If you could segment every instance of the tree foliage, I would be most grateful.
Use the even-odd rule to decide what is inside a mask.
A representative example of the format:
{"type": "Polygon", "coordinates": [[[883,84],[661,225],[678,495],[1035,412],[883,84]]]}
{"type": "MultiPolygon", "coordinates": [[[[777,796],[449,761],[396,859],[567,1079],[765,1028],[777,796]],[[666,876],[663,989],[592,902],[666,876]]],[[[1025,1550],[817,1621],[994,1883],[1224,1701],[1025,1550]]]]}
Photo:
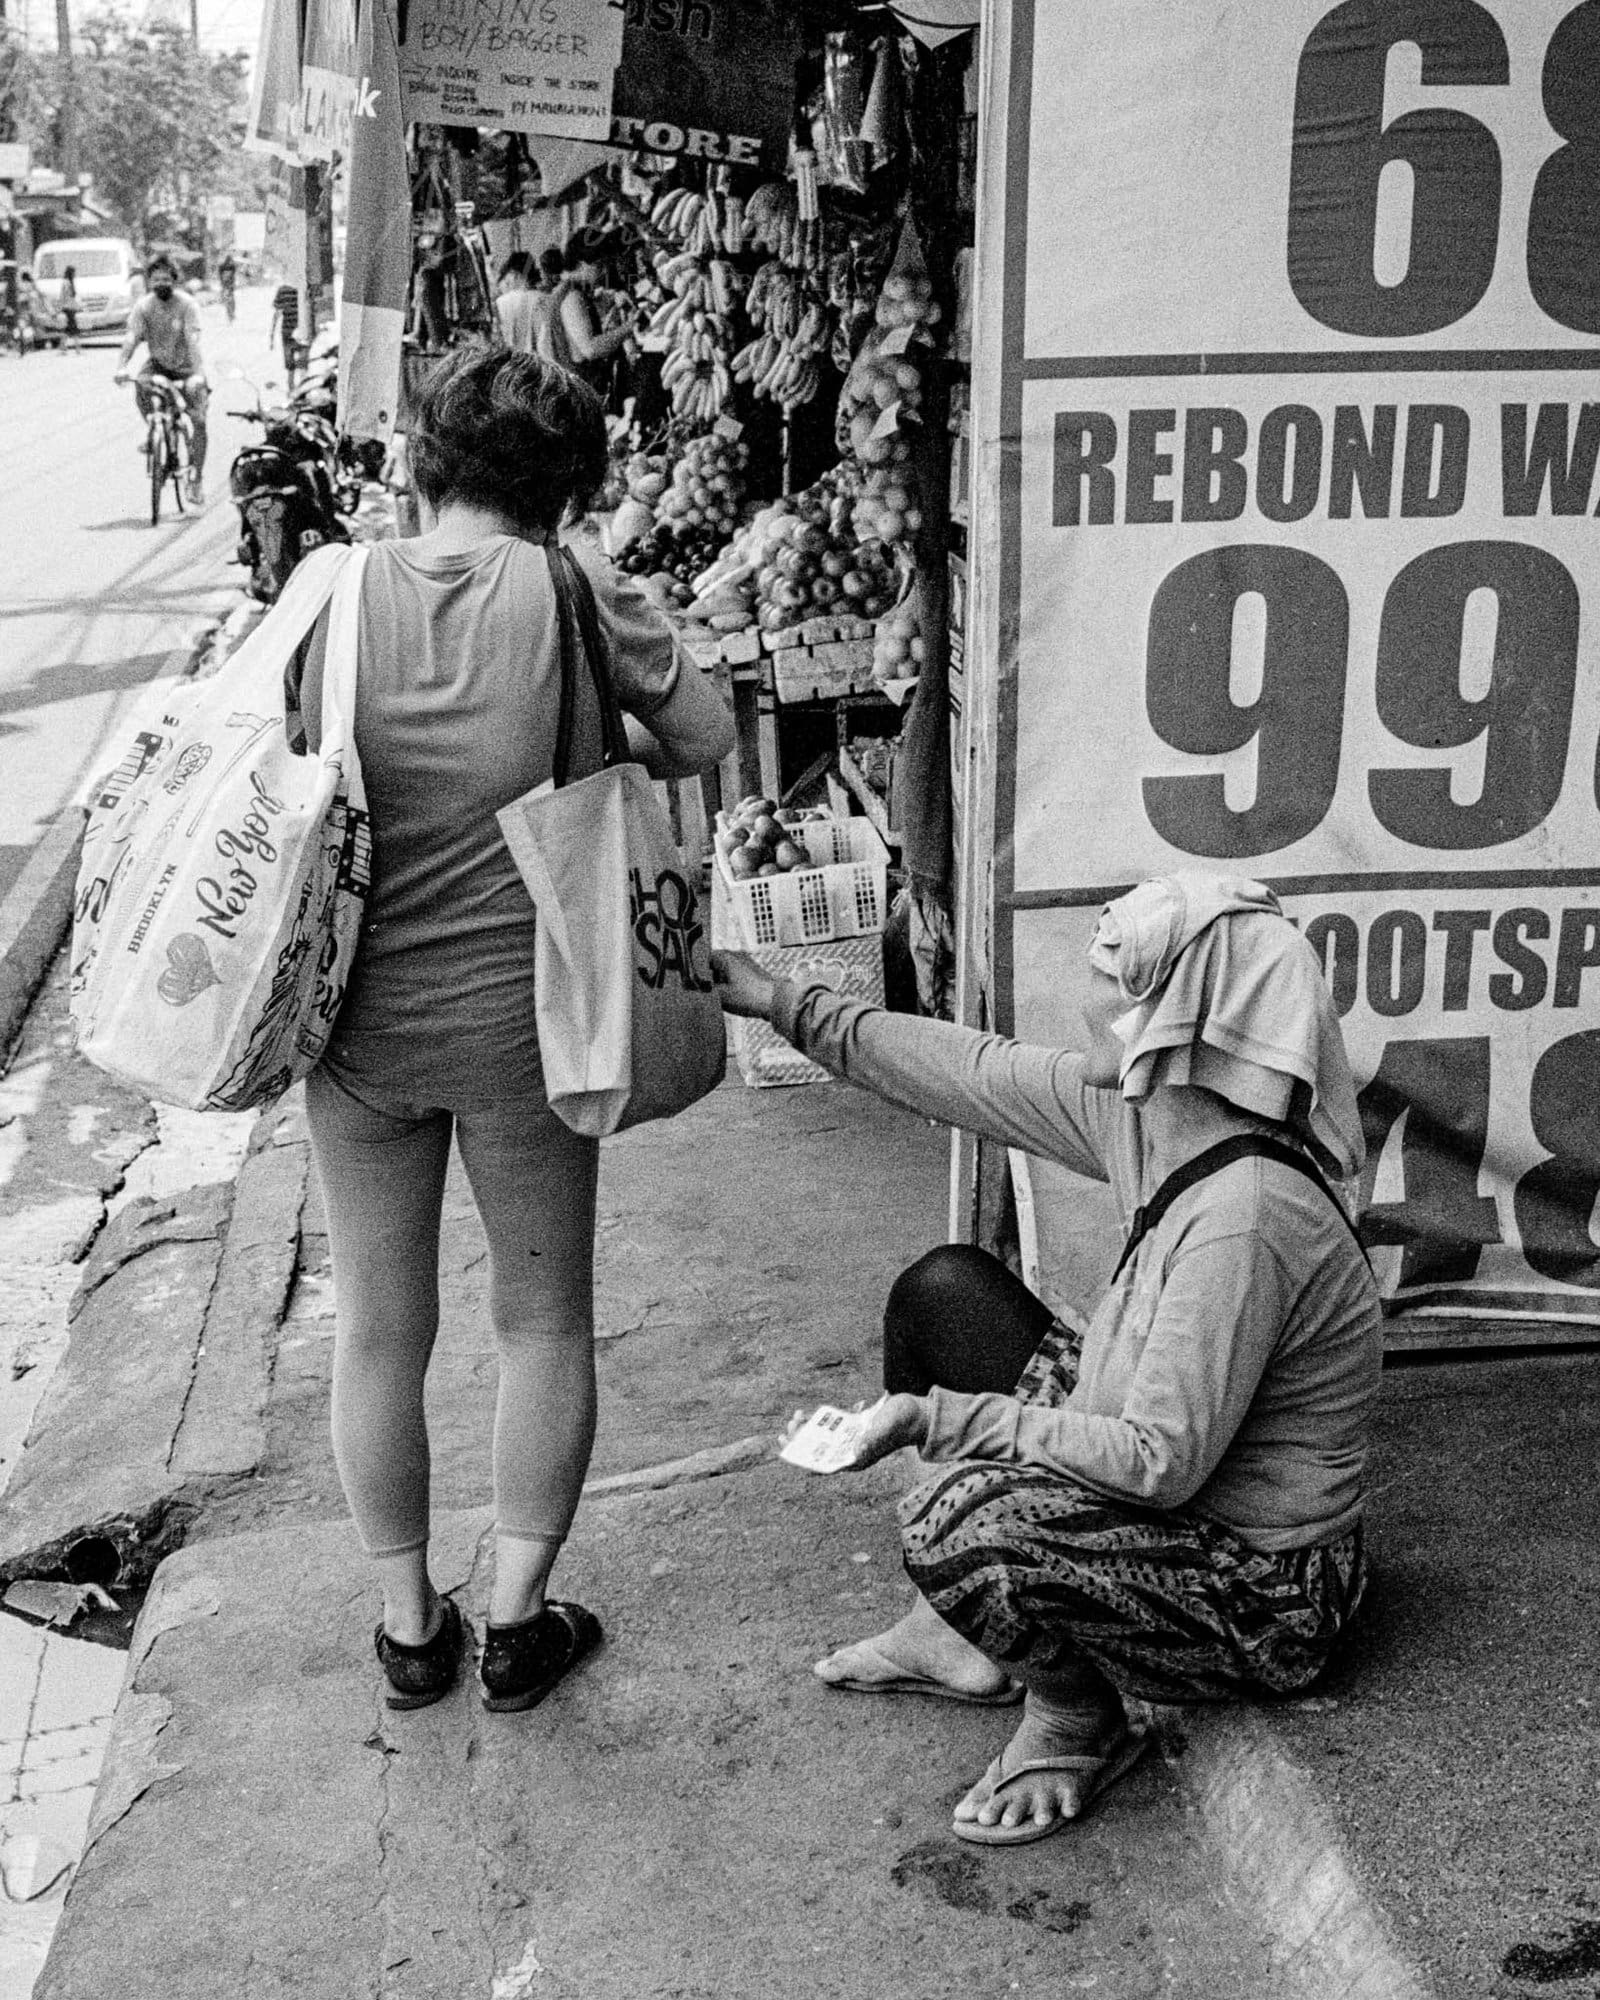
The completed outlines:
{"type": "Polygon", "coordinates": [[[43,164],[59,165],[64,102],[70,90],[81,171],[91,176],[98,201],[113,209],[134,236],[145,242],[171,237],[198,241],[206,200],[213,194],[231,194],[248,205],[258,194],[262,162],[240,148],[247,93],[245,53],[215,54],[197,50],[181,28],[155,21],[140,28],[124,17],[105,12],[86,19],[77,30],[71,75],[58,55],[34,55],[35,157],[43,164]]]}
{"type": "Polygon", "coordinates": [[[207,196],[231,188],[233,160],[239,149],[238,125],[245,98],[245,57],[201,52],[177,28],[155,25],[137,32],[118,16],[100,15],[84,23],[78,64],[80,155],[98,190],[140,234],[202,214],[207,196]]]}

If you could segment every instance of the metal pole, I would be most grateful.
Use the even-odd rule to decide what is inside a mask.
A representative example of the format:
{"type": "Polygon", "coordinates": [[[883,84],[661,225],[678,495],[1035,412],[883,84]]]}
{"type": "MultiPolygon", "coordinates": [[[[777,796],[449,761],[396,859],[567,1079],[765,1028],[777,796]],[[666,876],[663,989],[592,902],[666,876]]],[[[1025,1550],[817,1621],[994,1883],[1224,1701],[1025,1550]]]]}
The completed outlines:
{"type": "Polygon", "coordinates": [[[56,16],[58,47],[62,70],[62,88],[59,112],[60,168],[67,181],[76,184],[79,174],[77,96],[69,0],[56,0],[56,16]]]}

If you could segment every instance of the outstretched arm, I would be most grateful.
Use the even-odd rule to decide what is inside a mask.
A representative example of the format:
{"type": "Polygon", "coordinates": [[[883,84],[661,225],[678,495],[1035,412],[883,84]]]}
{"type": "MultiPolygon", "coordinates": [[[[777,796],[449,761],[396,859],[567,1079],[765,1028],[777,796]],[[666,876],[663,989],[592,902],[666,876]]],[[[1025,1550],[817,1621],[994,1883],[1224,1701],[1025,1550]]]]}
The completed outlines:
{"type": "Polygon", "coordinates": [[[713,952],[713,970],[727,1011],[766,1019],[799,1050],[839,1076],[918,1113],[1058,1161],[1091,1179],[1106,1180],[1103,1132],[1111,1093],[1092,1089],[1082,1081],[1082,1056],[1066,1050],[1030,1045],[944,1022],[891,1012],[815,982],[796,983],[774,978],[745,953],[713,952]]]}

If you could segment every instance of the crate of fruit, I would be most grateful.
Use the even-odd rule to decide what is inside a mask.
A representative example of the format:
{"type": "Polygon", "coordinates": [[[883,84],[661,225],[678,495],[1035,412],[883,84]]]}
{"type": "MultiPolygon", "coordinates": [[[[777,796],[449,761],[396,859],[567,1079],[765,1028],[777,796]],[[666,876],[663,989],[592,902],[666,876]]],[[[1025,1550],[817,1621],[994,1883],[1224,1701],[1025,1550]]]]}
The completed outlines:
{"type": "MultiPolygon", "coordinates": [[[[789,947],[761,947],[750,953],[766,972],[791,980],[820,982],[832,990],[881,1005],[884,999],[882,936],[873,934],[789,947]]],[[[830,1073],[801,1054],[765,1021],[729,1015],[727,1021],[730,1044],[744,1082],[752,1088],[826,1083],[830,1073]]],[[[712,930],[714,943],[747,949],[732,912],[729,883],[718,873],[712,880],[712,930]]]]}
{"type": "Polygon", "coordinates": [[[874,641],[860,638],[830,641],[773,651],[770,656],[774,693],[779,702],[790,703],[828,699],[867,690],[873,685],[874,641]]]}
{"type": "Polygon", "coordinates": [[[718,813],[714,842],[716,871],[736,933],[728,941],[749,949],[772,946],[789,947],[882,932],[886,916],[888,849],[868,820],[858,817],[838,819],[823,813],[780,814],[769,799],[745,800],[732,815],[718,813]]]}

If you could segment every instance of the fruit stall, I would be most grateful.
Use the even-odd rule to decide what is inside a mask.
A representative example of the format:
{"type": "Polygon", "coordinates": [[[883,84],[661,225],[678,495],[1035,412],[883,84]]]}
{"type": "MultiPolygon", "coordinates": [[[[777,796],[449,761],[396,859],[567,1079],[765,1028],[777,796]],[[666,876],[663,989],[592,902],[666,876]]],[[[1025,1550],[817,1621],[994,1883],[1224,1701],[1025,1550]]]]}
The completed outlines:
{"type": "MultiPolygon", "coordinates": [[[[968,332],[963,279],[971,261],[972,72],[974,35],[937,52],[888,35],[861,53],[857,97],[842,128],[826,48],[821,96],[801,113],[785,176],[744,187],[724,168],[693,175],[676,166],[635,223],[633,289],[643,358],[659,356],[661,396],[627,406],[602,533],[609,552],[673,617],[694,654],[724,677],[739,721],[739,753],[721,793],[811,803],[867,818],[921,905],[929,960],[945,952],[950,881],[949,660],[960,651],[959,607],[952,625],[951,578],[964,564],[968,332]]],[[[942,982],[930,963],[922,997],[937,1005],[942,982]]]]}
{"type": "MultiPolygon", "coordinates": [[[[359,434],[403,435],[409,395],[454,346],[497,337],[496,293],[514,259],[581,247],[587,305],[608,357],[591,375],[607,404],[612,474],[585,531],[657,601],[729,695],[738,723],[738,751],[695,801],[674,802],[708,862],[748,843],[717,844],[742,800],[864,824],[883,853],[891,890],[912,898],[921,1002],[942,1008],[953,956],[951,748],[952,585],[965,558],[966,271],[972,260],[976,173],[976,0],[939,0],[930,8],[840,0],[718,0],[715,7],[549,0],[560,20],[534,66],[508,12],[498,31],[466,47],[450,0],[361,8],[353,39],[338,28],[349,0],[305,0],[300,57],[338,84],[340,47],[366,95],[332,89],[325,123],[349,186],[341,416],[359,434]],[[522,94],[531,65],[543,79],[538,103],[522,94]]],[[[251,118],[279,149],[295,152],[294,10],[287,2],[251,118]]]]}

